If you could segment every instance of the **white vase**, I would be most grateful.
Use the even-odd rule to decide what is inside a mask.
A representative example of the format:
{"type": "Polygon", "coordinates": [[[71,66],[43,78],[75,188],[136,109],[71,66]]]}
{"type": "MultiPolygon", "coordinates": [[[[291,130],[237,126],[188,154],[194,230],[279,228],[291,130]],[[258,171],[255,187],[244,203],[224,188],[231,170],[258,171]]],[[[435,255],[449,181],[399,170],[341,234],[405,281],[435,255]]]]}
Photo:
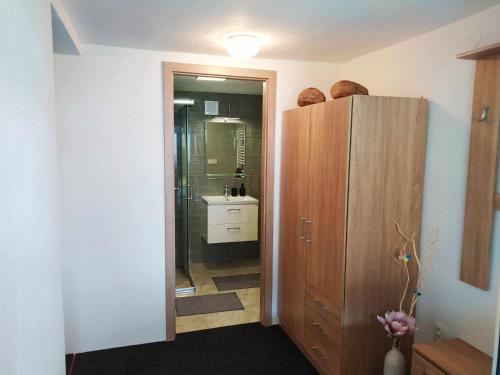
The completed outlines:
{"type": "Polygon", "coordinates": [[[384,362],[384,370],[383,375],[405,375],[406,366],[406,362],[404,357],[399,348],[399,342],[395,342],[391,350],[386,354],[384,362]]]}

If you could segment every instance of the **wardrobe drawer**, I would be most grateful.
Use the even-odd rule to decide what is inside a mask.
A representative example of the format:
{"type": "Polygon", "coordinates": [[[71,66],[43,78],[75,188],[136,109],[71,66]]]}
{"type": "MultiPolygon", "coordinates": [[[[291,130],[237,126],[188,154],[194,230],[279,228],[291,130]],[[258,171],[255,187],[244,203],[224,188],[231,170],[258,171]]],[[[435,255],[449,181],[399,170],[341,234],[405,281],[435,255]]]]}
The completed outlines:
{"type": "Polygon", "coordinates": [[[415,351],[413,352],[411,375],[448,375],[442,371],[415,351]]]}
{"type": "Polygon", "coordinates": [[[314,311],[325,321],[334,329],[340,331],[341,319],[341,308],[335,305],[320,292],[316,289],[308,284],[306,287],[306,306],[314,311]]]}
{"type": "Polygon", "coordinates": [[[255,205],[230,205],[208,206],[208,224],[246,223],[254,222],[257,223],[258,221],[258,205],[254,204],[255,205]]]}
{"type": "Polygon", "coordinates": [[[256,221],[251,223],[218,224],[209,224],[207,232],[206,240],[208,244],[215,243],[237,242],[248,241],[258,241],[258,226],[256,221]]]}
{"type": "Polygon", "coordinates": [[[340,343],[339,338],[334,331],[311,310],[306,312],[305,341],[305,345],[310,357],[320,368],[324,369],[326,373],[336,374],[340,374],[340,343]]]}
{"type": "Polygon", "coordinates": [[[328,342],[334,344],[340,345],[341,341],[341,327],[337,324],[333,324],[329,323],[322,318],[315,310],[308,306],[306,306],[305,315],[305,330],[310,332],[311,335],[316,337],[319,340],[323,340],[328,342]]]}

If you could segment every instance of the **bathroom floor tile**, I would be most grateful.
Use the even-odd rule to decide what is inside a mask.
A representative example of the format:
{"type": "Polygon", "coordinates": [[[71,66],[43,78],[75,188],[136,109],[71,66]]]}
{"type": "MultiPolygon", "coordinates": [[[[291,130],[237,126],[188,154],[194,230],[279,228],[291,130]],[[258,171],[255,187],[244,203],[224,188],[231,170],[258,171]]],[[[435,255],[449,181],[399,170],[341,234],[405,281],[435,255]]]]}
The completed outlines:
{"type": "MultiPolygon", "coordinates": [[[[260,288],[253,288],[249,289],[241,289],[235,290],[245,309],[245,310],[222,312],[198,315],[184,316],[176,318],[176,332],[180,333],[215,328],[246,323],[251,323],[260,321],[260,288]]],[[[246,261],[237,263],[220,264],[195,263],[190,265],[191,276],[196,286],[196,292],[187,295],[185,296],[212,294],[227,293],[228,291],[218,291],[212,279],[213,276],[225,276],[259,272],[260,266],[258,261],[246,261]]]]}

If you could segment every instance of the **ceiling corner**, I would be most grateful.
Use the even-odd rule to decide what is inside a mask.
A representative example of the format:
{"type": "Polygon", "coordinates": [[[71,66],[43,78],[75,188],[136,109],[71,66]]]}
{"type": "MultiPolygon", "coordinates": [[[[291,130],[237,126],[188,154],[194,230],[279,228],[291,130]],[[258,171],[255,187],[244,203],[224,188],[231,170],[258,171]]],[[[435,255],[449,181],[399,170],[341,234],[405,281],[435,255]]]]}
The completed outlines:
{"type": "Polygon", "coordinates": [[[73,24],[60,0],[50,0],[51,5],[52,21],[53,45],[53,49],[55,53],[74,55],[81,55],[82,48],[82,44],[80,39],[73,24]]]}

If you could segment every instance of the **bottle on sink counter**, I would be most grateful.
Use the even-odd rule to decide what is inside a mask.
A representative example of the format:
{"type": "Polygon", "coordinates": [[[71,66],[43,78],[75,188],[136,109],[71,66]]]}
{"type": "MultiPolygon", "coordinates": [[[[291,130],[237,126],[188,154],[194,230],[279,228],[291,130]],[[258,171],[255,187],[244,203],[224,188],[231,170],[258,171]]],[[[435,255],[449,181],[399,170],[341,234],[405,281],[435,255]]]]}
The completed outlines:
{"type": "Polygon", "coordinates": [[[241,187],[239,189],[239,195],[241,196],[245,196],[246,194],[246,190],[244,186],[244,183],[241,183],[241,187]]]}
{"type": "Polygon", "coordinates": [[[232,188],[231,189],[231,196],[236,197],[238,194],[238,188],[234,187],[232,188]]]}

